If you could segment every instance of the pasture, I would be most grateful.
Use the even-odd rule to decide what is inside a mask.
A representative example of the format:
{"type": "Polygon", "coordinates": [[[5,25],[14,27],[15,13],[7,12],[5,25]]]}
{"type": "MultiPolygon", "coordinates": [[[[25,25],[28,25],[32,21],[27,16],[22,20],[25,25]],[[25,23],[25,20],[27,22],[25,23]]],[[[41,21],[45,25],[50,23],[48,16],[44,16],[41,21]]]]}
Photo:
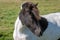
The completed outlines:
{"type": "Polygon", "coordinates": [[[44,15],[42,14],[48,14],[54,12],[60,12],[60,0],[0,0],[0,40],[13,40],[12,34],[13,36],[13,32],[14,28],[13,30],[14,27],[14,23],[19,13],[21,4],[26,1],[30,1],[34,3],[38,3],[38,7],[40,14],[44,15]]]}

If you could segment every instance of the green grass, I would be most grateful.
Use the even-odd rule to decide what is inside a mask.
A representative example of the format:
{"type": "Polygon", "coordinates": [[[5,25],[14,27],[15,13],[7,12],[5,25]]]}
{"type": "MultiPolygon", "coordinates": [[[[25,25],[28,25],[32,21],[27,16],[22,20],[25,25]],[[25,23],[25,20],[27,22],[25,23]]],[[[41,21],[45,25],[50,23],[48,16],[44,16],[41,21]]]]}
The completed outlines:
{"type": "MultiPolygon", "coordinates": [[[[14,23],[18,15],[20,10],[20,6],[24,1],[24,0],[20,1],[22,0],[18,0],[17,2],[14,0],[0,0],[0,40],[13,40],[12,34],[13,36],[13,32],[14,28],[13,30],[14,26],[14,23]]],[[[38,3],[38,8],[40,12],[40,14],[48,14],[54,12],[60,12],[60,0],[39,0],[35,1],[37,0],[33,0],[32,2],[37,3],[38,1],[39,4],[38,3]]],[[[26,1],[28,0],[25,0],[26,1]]],[[[32,0],[29,0],[30,1],[32,0]]]]}

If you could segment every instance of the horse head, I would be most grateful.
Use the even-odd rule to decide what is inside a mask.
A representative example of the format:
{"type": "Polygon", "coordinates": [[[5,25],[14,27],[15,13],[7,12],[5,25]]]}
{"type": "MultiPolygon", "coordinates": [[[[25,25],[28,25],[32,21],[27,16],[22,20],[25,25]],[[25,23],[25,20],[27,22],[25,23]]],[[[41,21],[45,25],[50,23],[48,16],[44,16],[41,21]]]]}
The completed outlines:
{"type": "Polygon", "coordinates": [[[35,4],[31,2],[27,2],[23,4],[22,3],[22,8],[19,16],[21,21],[22,21],[22,23],[26,25],[35,35],[39,36],[41,29],[39,24],[38,26],[39,23],[38,22],[41,18],[40,19],[39,12],[37,6],[39,4],[35,4]]]}

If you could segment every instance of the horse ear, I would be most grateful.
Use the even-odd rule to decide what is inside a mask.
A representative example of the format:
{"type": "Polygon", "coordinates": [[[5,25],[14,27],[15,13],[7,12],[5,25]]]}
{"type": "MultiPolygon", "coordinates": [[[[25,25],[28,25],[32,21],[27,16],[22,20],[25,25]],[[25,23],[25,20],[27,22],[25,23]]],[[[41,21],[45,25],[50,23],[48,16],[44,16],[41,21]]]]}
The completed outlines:
{"type": "Polygon", "coordinates": [[[37,6],[39,4],[37,3],[34,5],[37,6]]]}

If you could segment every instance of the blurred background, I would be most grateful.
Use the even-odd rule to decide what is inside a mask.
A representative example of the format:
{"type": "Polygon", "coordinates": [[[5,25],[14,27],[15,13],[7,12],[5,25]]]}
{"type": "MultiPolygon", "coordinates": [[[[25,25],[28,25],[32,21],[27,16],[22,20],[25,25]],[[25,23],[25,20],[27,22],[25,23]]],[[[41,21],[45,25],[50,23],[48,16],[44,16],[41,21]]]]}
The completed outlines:
{"type": "Polygon", "coordinates": [[[14,23],[18,15],[20,10],[21,4],[27,1],[35,3],[38,3],[38,8],[41,15],[47,14],[55,12],[60,12],[60,0],[0,0],[0,40],[13,40],[13,36],[12,38],[13,34],[13,29],[14,31],[13,27],[14,29],[14,23]]]}

